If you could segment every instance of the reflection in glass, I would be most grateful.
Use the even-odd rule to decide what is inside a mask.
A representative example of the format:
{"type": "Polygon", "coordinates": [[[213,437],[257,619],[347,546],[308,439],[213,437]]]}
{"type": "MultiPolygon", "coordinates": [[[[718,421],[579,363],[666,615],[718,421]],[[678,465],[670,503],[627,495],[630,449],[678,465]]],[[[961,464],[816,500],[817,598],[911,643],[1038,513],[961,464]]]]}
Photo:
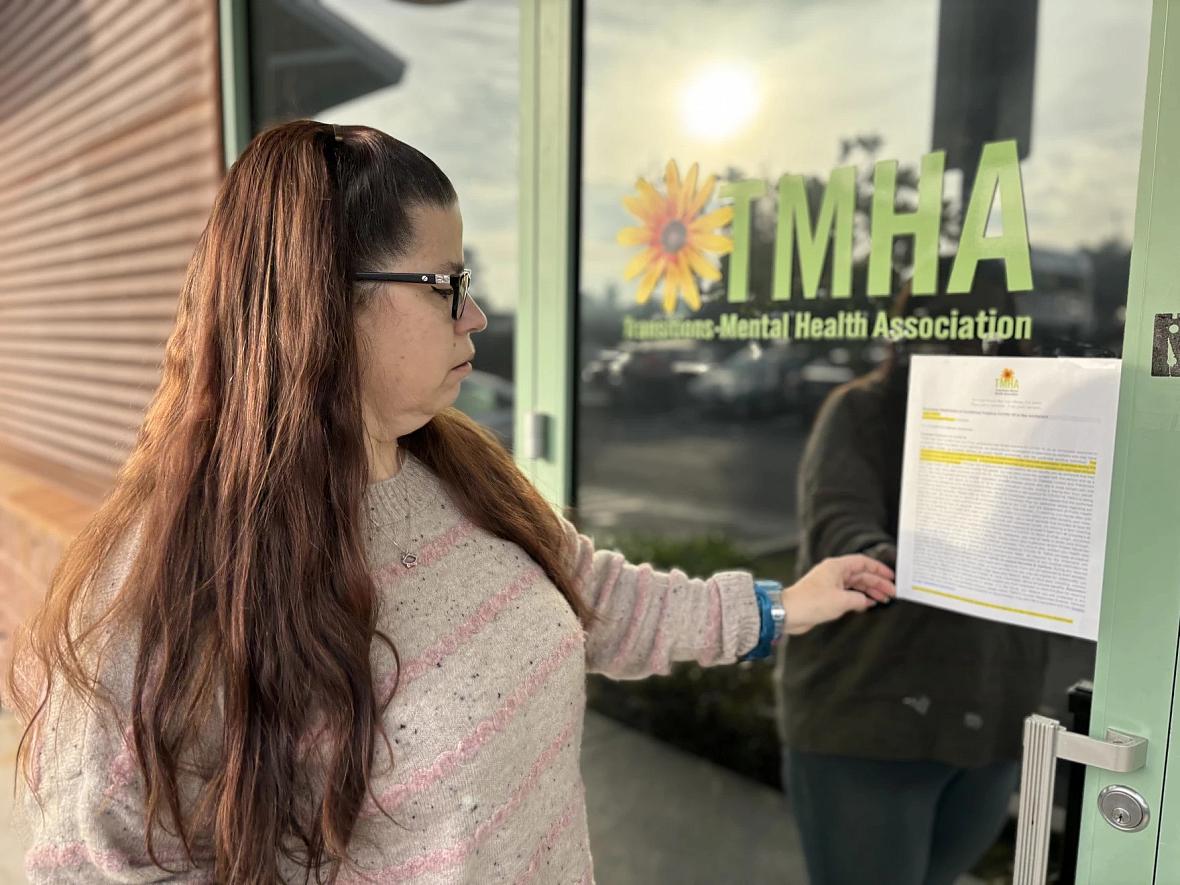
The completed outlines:
{"type": "MultiPolygon", "coordinates": [[[[906,365],[913,351],[1102,356],[1120,353],[1134,206],[1150,9],[1097,2],[940,0],[720,4],[687,0],[670,19],[650,5],[591,0],[586,5],[578,343],[577,502],[581,525],[629,553],[702,573],[733,566],[785,580],[813,557],[863,548],[886,558],[895,526],[906,365]],[[969,295],[908,296],[915,264],[913,237],[898,237],[891,245],[887,297],[867,297],[876,163],[897,160],[897,212],[914,210],[923,180],[920,163],[931,151],[947,151],[937,249],[938,292],[944,292],[983,145],[1015,140],[1028,227],[1032,291],[1009,291],[999,262],[981,261],[969,295]],[[1033,336],[1022,342],[912,342],[904,346],[870,337],[635,335],[659,322],[684,330],[807,312],[820,320],[851,311],[921,316],[979,301],[1032,321],[1033,336]],[[782,175],[799,176],[814,235],[826,192],[841,175],[852,189],[848,284],[834,276],[829,242],[812,298],[805,298],[797,246],[787,240],[795,268],[789,301],[774,301],[781,224],[777,195],[782,175]],[[872,538],[831,528],[844,518],[876,527],[872,538]],[[688,180],[696,194],[712,175],[714,185],[700,206],[681,200],[688,180]],[[878,468],[859,480],[848,459],[862,451],[878,468]],[[735,186],[751,188],[748,214],[736,211],[735,186]]],[[[1069,720],[1067,689],[1092,673],[1093,645],[897,604],[862,620],[841,622],[808,642],[789,643],[776,686],[764,667],[712,672],[685,666],[666,681],[623,687],[591,681],[591,705],[716,762],[701,770],[721,795],[729,768],[778,787],[780,764],[774,706],[802,751],[844,757],[838,771],[811,767],[787,793],[798,815],[829,821],[833,802],[869,812],[874,800],[846,784],[877,782],[887,816],[904,817],[888,784],[913,760],[935,792],[958,783],[989,813],[941,820],[959,840],[918,847],[916,856],[956,867],[1002,878],[1011,858],[1009,807],[1020,718],[1037,710],[1069,720]],[[863,761],[892,761],[874,774],[863,761]]],[[[718,820],[715,842],[702,841],[683,863],[671,852],[652,865],[684,882],[733,879],[725,860],[755,850],[748,832],[718,820]]],[[[804,882],[804,851],[784,840],[760,875],[804,882]]],[[[850,823],[823,834],[836,854],[866,858],[862,829],[850,823]]],[[[637,832],[690,791],[671,777],[652,787],[661,798],[637,832]]],[[[855,870],[857,883],[882,878],[871,864],[855,870]]],[[[802,833],[817,865],[826,850],[802,833]]],[[[1002,233],[996,201],[986,231],[1002,233]]],[[[813,885],[845,880],[813,871],[813,885]]]]}

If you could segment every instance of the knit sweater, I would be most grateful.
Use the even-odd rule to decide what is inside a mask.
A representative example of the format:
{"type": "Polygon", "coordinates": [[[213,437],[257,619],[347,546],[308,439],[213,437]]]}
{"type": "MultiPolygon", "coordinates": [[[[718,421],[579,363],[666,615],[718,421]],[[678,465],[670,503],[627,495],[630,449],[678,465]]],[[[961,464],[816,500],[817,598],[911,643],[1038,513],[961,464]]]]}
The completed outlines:
{"type": "MultiPolygon", "coordinates": [[[[378,628],[392,639],[402,661],[400,683],[383,721],[395,755],[378,750],[371,786],[393,823],[366,800],[348,850],[360,871],[343,871],[341,883],[590,883],[594,881],[579,763],[587,670],[626,680],[667,672],[674,661],[695,660],[705,665],[731,663],[755,646],[760,623],[750,574],[724,571],[706,580],[629,563],[618,552],[599,550],[566,521],[567,550],[581,594],[602,617],[585,632],[557,589],[521,547],[478,528],[460,513],[439,479],[412,455],[397,475],[367,487],[367,556],[379,594],[378,628]],[[418,556],[416,568],[404,568],[395,540],[418,556]]],[[[31,883],[213,881],[207,867],[165,874],[146,858],[141,779],[126,737],[103,717],[63,698],[51,706],[36,774],[44,813],[27,794],[22,803],[32,839],[25,867],[31,883]]],[[[114,648],[100,670],[118,699],[129,697],[136,642],[114,648]]],[[[380,697],[392,683],[395,659],[379,640],[371,648],[374,682],[380,697]]],[[[177,840],[158,833],[155,848],[173,870],[186,870],[177,840]]],[[[106,583],[117,588],[140,542],[139,537],[112,560],[106,583]]],[[[284,882],[305,881],[298,867],[283,866],[284,882]]],[[[195,785],[181,781],[182,797],[195,795],[195,785]]]]}

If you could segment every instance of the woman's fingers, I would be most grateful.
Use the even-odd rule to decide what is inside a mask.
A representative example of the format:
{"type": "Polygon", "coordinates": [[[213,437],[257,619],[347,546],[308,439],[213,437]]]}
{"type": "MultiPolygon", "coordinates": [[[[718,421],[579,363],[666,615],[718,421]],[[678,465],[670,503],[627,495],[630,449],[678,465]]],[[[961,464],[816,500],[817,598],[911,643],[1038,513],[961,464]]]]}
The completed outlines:
{"type": "Polygon", "coordinates": [[[835,561],[839,566],[845,580],[848,581],[852,576],[862,573],[868,573],[891,580],[894,578],[894,571],[888,566],[873,558],[860,554],[853,554],[836,558],[835,561]]]}
{"type": "Polygon", "coordinates": [[[896,590],[893,583],[894,573],[892,569],[878,561],[864,555],[850,555],[836,559],[837,564],[844,587],[859,591],[878,602],[887,602],[896,595],[896,590]]]}
{"type": "Polygon", "coordinates": [[[892,582],[882,577],[867,572],[854,576],[847,582],[847,586],[871,597],[879,602],[888,602],[895,594],[895,587],[892,582]]]}
{"type": "Polygon", "coordinates": [[[888,566],[864,555],[850,555],[825,560],[814,567],[801,579],[784,593],[784,604],[787,608],[788,633],[797,634],[806,632],[816,625],[829,622],[849,613],[862,612],[881,603],[887,603],[894,597],[893,570],[888,566]]]}

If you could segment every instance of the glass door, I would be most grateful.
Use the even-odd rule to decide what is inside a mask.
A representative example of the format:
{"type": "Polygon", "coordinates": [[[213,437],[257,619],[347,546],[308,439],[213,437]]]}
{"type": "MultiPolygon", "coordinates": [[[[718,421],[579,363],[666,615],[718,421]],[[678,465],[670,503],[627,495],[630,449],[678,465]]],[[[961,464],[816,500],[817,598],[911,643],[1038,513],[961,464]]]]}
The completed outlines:
{"type": "MultiPolygon", "coordinates": [[[[1140,486],[1165,467],[1149,428],[1175,430],[1175,395],[1143,377],[1148,313],[1166,309],[1142,253],[1163,113],[1164,2],[1131,4],[941,0],[882,3],[643,4],[588,0],[570,12],[525,2],[524,37],[524,251],[533,330],[532,392],[520,414],[543,442],[524,463],[555,501],[574,505],[581,528],[635,558],[700,574],[733,566],[786,580],[819,557],[861,549],[888,560],[895,553],[908,373],[915,355],[985,355],[1019,374],[1022,358],[1125,359],[1099,643],[907,602],[791,640],[775,665],[704,670],[686,665],[666,677],[628,685],[591,682],[591,705],[607,736],[621,722],[687,765],[615,762],[611,778],[640,781],[659,801],[636,808],[632,827],[605,801],[591,832],[625,860],[600,875],[614,881],[712,881],[778,874],[782,881],[840,882],[842,856],[857,856],[856,881],[891,881],[867,844],[874,833],[892,876],[902,853],[934,881],[1009,881],[1012,876],[1022,725],[1035,712],[1099,735],[1109,726],[1154,737],[1146,769],[1121,781],[1155,778],[1158,797],[1169,684],[1180,614],[1136,585],[1161,563],[1127,555],[1129,526],[1139,538],[1176,497],[1167,482],[1140,486]],[[719,825],[712,840],[667,841],[663,859],[639,863],[653,829],[676,831],[688,808],[698,818],[733,796],[774,825],[719,825]],[[959,336],[920,333],[951,316],[979,318],[959,336]],[[1124,668],[1136,634],[1154,638],[1140,665],[1124,668]],[[879,334],[878,315],[903,320],[900,335],[879,334]],[[909,784],[921,798],[904,810],[895,799],[909,784]],[[616,847],[631,832],[646,842],[631,854],[616,847]]],[[[1061,882],[1074,879],[1079,820],[1086,829],[1077,881],[1118,882],[1103,865],[1109,851],[1154,865],[1155,828],[1123,834],[1094,816],[1099,776],[1081,801],[1081,772],[1063,769],[1053,801],[1050,876],[1061,882]]],[[[593,816],[597,788],[589,765],[586,784],[593,816]]]]}

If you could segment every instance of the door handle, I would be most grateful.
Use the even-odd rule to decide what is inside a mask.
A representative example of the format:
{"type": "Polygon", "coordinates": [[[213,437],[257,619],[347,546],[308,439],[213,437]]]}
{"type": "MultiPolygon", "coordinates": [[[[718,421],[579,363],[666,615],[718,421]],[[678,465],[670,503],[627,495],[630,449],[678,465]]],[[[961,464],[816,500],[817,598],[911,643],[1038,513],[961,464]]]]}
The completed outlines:
{"type": "Polygon", "coordinates": [[[1071,732],[1055,720],[1035,714],[1025,718],[1023,737],[1023,755],[1013,885],[1044,885],[1047,874],[1053,796],[1058,758],[1113,772],[1126,773],[1143,768],[1146,763],[1148,743],[1146,738],[1108,729],[1104,741],[1071,732]]]}

